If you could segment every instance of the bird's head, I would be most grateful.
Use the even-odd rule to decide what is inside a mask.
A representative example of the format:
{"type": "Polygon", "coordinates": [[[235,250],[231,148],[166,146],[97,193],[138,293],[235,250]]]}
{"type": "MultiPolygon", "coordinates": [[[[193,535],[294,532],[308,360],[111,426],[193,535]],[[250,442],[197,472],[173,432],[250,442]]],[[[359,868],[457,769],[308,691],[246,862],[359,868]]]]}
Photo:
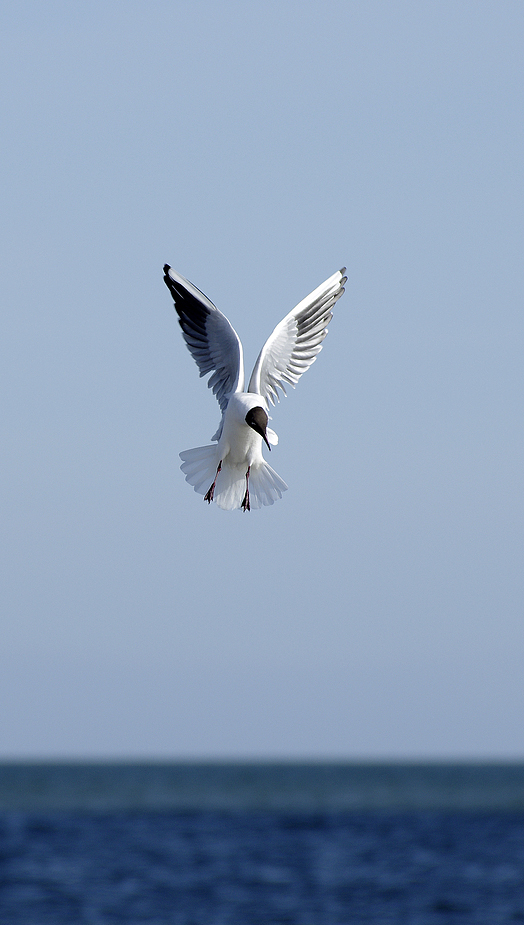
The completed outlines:
{"type": "Polygon", "coordinates": [[[269,450],[271,449],[266,432],[268,421],[268,416],[265,410],[261,406],[256,406],[248,411],[245,418],[246,423],[256,432],[261,435],[269,450]]]}

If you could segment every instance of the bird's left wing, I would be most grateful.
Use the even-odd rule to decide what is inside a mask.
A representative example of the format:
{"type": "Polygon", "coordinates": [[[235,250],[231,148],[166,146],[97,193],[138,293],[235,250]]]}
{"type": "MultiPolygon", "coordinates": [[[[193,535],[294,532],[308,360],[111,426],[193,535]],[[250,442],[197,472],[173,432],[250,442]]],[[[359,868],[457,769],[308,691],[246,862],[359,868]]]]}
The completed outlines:
{"type": "Polygon", "coordinates": [[[260,394],[273,404],[280,400],[278,388],[286,395],[285,384],[295,386],[301,376],[315,360],[322,347],[322,343],[327,333],[327,326],[332,316],[331,309],[344,292],[345,268],[343,268],[328,279],[296,306],[277,326],[265,344],[257,360],[249,382],[248,391],[260,394]]]}
{"type": "Polygon", "coordinates": [[[227,408],[229,393],[244,389],[243,351],[239,337],[228,320],[200,290],[166,264],[164,270],[164,280],[172,295],[185,341],[200,370],[201,377],[212,371],[208,384],[216,396],[222,412],[227,408]]]}

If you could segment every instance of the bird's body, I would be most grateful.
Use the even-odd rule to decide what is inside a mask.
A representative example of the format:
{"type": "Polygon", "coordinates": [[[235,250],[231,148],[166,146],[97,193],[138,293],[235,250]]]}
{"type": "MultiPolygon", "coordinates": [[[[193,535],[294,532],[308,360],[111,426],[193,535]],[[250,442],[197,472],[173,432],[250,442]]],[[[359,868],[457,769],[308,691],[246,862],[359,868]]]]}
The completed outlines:
{"type": "Polygon", "coordinates": [[[264,462],[262,451],[263,437],[246,422],[246,415],[253,409],[259,407],[266,410],[266,403],[263,397],[253,393],[234,393],[230,399],[223,418],[222,433],[217,448],[219,458],[235,466],[259,466],[264,462]]]}
{"type": "Polygon", "coordinates": [[[304,300],[278,324],[258,357],[247,390],[244,390],[243,352],[240,339],[225,316],[192,284],[166,265],[164,279],[173,297],[186,343],[200,369],[200,376],[211,373],[208,385],[216,395],[222,411],[222,418],[212,445],[186,450],[180,454],[186,479],[208,502],[215,501],[220,508],[249,510],[274,503],[288,487],[264,459],[262,451],[263,441],[269,449],[278,442],[277,436],[268,426],[269,404],[279,400],[278,388],[285,394],[285,383],[294,386],[302,374],[315,360],[327,331],[333,305],[344,292],[344,269],[336,273],[304,300]]]}

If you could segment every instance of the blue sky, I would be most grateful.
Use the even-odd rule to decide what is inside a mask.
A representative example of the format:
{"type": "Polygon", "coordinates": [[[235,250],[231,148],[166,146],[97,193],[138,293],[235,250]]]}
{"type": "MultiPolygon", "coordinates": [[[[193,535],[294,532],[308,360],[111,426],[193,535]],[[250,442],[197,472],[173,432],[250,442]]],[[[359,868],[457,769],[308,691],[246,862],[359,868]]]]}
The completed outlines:
{"type": "Polygon", "coordinates": [[[2,609],[0,757],[447,758],[524,757],[522,252],[524,68],[521,51],[524,9],[519,2],[271,2],[22,2],[2,8],[2,235],[2,609]],[[280,441],[270,462],[290,486],[281,502],[247,515],[206,506],[184,481],[177,453],[208,442],[219,421],[218,408],[185,347],[161,273],[166,261],[190,279],[226,313],[244,342],[247,371],[274,325],[304,296],[344,264],[349,278],[319,360],[272,416],[280,441]]]}

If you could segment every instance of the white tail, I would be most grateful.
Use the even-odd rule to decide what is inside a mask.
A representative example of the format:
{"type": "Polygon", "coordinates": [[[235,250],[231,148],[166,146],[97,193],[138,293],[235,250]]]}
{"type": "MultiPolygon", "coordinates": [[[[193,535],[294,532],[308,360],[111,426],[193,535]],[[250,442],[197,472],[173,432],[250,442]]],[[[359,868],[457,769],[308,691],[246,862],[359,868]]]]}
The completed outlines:
{"type": "MultiPolygon", "coordinates": [[[[197,493],[205,495],[215,479],[217,468],[220,461],[217,454],[218,444],[190,449],[179,454],[183,462],[181,468],[188,483],[192,485],[197,493]]],[[[249,475],[249,495],[251,509],[257,509],[265,505],[271,505],[280,498],[288,486],[272,468],[264,461],[260,466],[252,465],[249,475]]],[[[240,508],[246,492],[246,466],[232,467],[225,460],[217,477],[213,499],[219,507],[225,510],[232,510],[240,508]]]]}

